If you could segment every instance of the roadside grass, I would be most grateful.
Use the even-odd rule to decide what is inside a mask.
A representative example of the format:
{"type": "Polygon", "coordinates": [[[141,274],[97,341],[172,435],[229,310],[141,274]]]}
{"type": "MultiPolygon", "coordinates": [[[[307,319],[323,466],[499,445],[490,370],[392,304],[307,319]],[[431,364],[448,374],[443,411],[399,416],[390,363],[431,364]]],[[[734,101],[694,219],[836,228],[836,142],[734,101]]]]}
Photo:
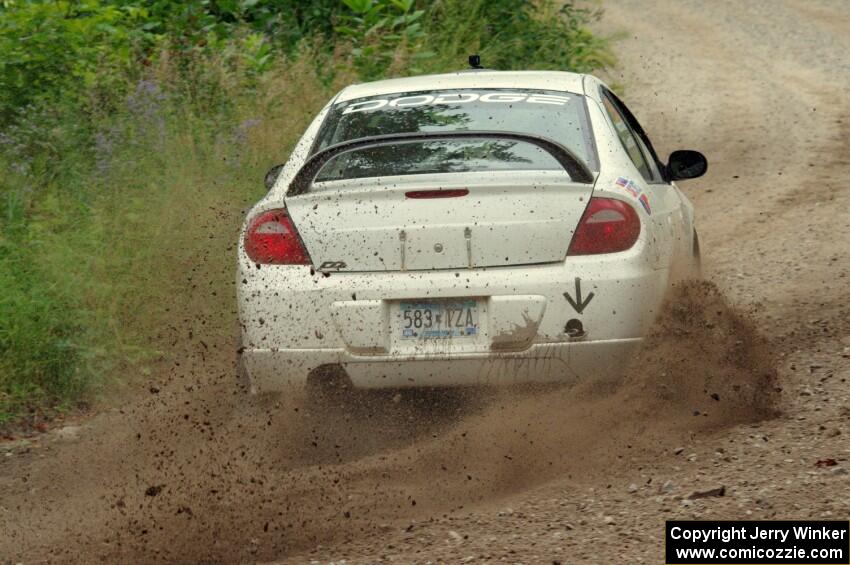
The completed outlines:
{"type": "Polygon", "coordinates": [[[78,174],[38,176],[31,173],[1,180],[6,198],[0,255],[0,425],[25,415],[32,421],[46,418],[156,357],[167,354],[177,321],[189,314],[223,332],[236,327],[232,308],[234,245],[246,209],[263,194],[262,176],[269,167],[283,161],[303,130],[339,84],[322,83],[309,56],[290,61],[282,60],[264,79],[248,88],[216,70],[216,61],[203,61],[209,91],[203,101],[186,94],[194,85],[165,59],[133,88],[121,110],[97,120],[92,155],[81,156],[90,166],[78,174]],[[26,201],[34,185],[43,193],[26,201]],[[24,215],[16,229],[15,217],[24,215]]]}
{"type": "Polygon", "coordinates": [[[262,177],[268,168],[283,161],[316,112],[341,86],[369,78],[463,68],[467,53],[479,49],[488,65],[505,68],[556,68],[584,70],[613,63],[605,43],[584,31],[585,18],[566,11],[556,18],[556,2],[540,1],[537,8],[514,16],[516,21],[501,21],[516,11],[513,1],[440,1],[421,22],[421,31],[397,40],[356,35],[302,42],[294,51],[265,60],[259,73],[256,58],[242,56],[257,35],[238,34],[214,49],[180,50],[167,43],[131,73],[104,67],[113,91],[94,88],[76,93],[73,99],[22,108],[16,121],[0,133],[0,428],[47,419],[58,412],[80,406],[106,388],[141,375],[154,359],[168,357],[175,339],[186,339],[188,317],[221,336],[236,328],[233,272],[236,238],[247,208],[263,195],[262,177]],[[504,23],[513,40],[487,41],[497,23],[504,23]],[[366,43],[389,51],[365,62],[361,54],[366,43]],[[555,48],[548,44],[556,37],[568,37],[555,48]]]}

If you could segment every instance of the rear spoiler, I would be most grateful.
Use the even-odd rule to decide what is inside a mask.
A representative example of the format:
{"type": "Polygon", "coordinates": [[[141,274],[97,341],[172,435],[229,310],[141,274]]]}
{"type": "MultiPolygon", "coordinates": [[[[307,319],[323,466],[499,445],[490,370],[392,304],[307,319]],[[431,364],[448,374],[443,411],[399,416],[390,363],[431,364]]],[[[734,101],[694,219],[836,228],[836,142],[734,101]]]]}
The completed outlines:
{"type": "Polygon", "coordinates": [[[561,144],[546,137],[523,133],[492,131],[454,131],[452,132],[421,132],[390,134],[366,137],[347,141],[332,145],[312,155],[295,175],[287,191],[288,196],[303,194],[309,187],[322,167],[332,158],[342,153],[362,148],[399,144],[430,140],[477,139],[505,139],[523,141],[538,146],[555,158],[575,182],[590,184],[595,180],[587,165],[561,144]]]}

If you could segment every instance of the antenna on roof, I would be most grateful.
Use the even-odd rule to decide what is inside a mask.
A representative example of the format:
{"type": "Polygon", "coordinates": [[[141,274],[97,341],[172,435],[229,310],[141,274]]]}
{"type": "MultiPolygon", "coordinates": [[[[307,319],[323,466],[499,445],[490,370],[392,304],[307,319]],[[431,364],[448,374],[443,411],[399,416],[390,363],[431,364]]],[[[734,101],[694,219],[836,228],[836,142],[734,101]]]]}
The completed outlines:
{"type": "Polygon", "coordinates": [[[481,64],[481,60],[480,55],[476,54],[471,54],[473,55],[469,55],[468,60],[469,64],[472,69],[483,69],[483,66],[481,64]]]}

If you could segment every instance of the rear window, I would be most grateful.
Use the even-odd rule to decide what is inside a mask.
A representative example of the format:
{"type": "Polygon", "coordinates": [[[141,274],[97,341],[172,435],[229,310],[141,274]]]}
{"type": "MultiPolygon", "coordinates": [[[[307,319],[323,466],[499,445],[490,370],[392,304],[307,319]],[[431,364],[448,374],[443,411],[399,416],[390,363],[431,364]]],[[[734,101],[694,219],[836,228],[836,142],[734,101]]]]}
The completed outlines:
{"type": "MultiPolygon", "coordinates": [[[[599,169],[583,96],[562,91],[505,89],[493,90],[464,89],[415,92],[360,98],[338,103],[328,113],[313,148],[314,153],[340,142],[386,134],[475,130],[514,132],[542,136],[559,143],[570,150],[592,170],[599,169]]],[[[342,154],[328,162],[316,180],[328,180],[399,174],[419,174],[427,172],[457,172],[491,170],[560,169],[556,161],[546,152],[529,143],[510,140],[464,140],[425,141],[364,149],[342,154]]]]}
{"type": "Polygon", "coordinates": [[[546,151],[528,142],[512,140],[474,139],[452,140],[407,141],[396,144],[362,148],[342,153],[332,158],[324,165],[315,178],[315,182],[386,176],[464,172],[520,170],[564,170],[557,160],[546,151]]]}

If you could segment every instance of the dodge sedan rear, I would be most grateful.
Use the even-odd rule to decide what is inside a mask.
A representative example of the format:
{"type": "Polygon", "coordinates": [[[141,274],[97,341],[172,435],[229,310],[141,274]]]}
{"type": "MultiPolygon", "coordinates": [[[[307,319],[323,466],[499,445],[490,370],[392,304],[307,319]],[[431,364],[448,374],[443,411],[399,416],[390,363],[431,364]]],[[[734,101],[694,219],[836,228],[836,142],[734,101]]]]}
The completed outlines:
{"type": "Polygon", "coordinates": [[[340,91],[314,119],[286,163],[267,174],[268,193],[248,214],[238,253],[238,298],[242,335],[240,366],[255,391],[277,390],[337,374],[359,387],[452,386],[612,378],[640,342],[672,281],[698,273],[699,259],[692,205],[672,181],[703,175],[708,165],[697,151],[677,151],[661,163],[644,129],[613,92],[593,76],[559,72],[472,71],[355,85],[340,91]]]}

